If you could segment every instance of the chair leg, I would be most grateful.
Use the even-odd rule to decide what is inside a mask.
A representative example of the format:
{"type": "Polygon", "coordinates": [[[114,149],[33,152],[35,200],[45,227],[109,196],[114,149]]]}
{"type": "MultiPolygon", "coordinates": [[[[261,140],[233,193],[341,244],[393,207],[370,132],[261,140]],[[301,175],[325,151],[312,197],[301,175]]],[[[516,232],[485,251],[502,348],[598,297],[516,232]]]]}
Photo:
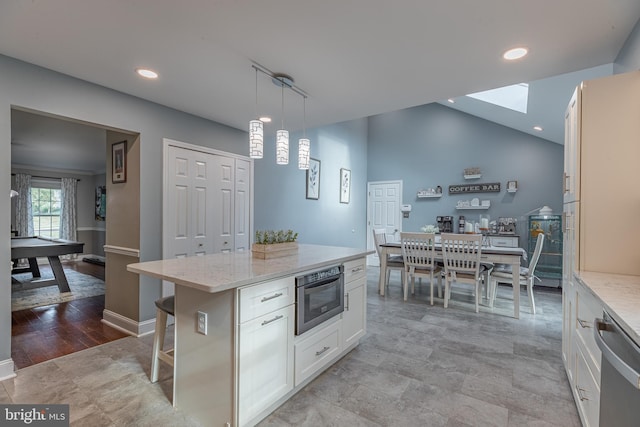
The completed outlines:
{"type": "Polygon", "coordinates": [[[391,270],[388,268],[386,270],[386,275],[385,288],[389,286],[390,278],[390,274],[391,270]]]}
{"type": "Polygon", "coordinates": [[[163,350],[167,321],[167,313],[161,310],[157,310],[153,345],[151,369],[151,382],[153,383],[157,382],[159,373],[159,353],[163,350]]]}
{"type": "Polygon", "coordinates": [[[433,305],[434,305],[434,301],[433,296],[434,298],[433,286],[434,284],[433,269],[430,273],[430,283],[429,281],[430,289],[430,304],[433,305]]]}
{"type": "Polygon", "coordinates": [[[444,301],[444,308],[447,308],[450,295],[450,287],[449,278],[446,278],[445,281],[444,301]]]}
{"type": "Polygon", "coordinates": [[[533,284],[534,278],[532,277],[529,281],[528,279],[527,288],[528,294],[529,296],[530,306],[533,314],[535,315],[536,313],[534,298],[533,291],[533,284]]]}
{"type": "Polygon", "coordinates": [[[489,300],[489,305],[492,309],[494,307],[495,299],[497,291],[497,281],[494,279],[490,279],[489,284],[489,293],[490,295],[488,296],[489,300]]]}
{"type": "Polygon", "coordinates": [[[414,278],[413,275],[409,274],[409,275],[407,278],[407,279],[403,285],[403,289],[404,301],[407,301],[408,293],[409,281],[409,277],[412,282],[413,282],[414,278]]]}
{"type": "Polygon", "coordinates": [[[482,291],[480,287],[480,281],[476,281],[475,286],[476,291],[475,310],[477,314],[479,311],[479,301],[482,297],[481,298],[481,293],[482,291]]]}
{"type": "Polygon", "coordinates": [[[443,276],[442,272],[438,272],[438,297],[441,298],[443,297],[442,292],[442,280],[443,276]]]}

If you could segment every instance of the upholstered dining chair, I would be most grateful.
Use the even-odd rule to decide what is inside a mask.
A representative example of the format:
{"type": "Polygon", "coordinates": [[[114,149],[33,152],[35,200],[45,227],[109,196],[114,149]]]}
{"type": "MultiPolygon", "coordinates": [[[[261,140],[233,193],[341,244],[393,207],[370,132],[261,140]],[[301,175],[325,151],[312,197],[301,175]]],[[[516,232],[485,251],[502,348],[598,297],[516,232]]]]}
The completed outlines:
{"type": "Polygon", "coordinates": [[[451,286],[455,283],[467,283],[474,286],[475,302],[475,311],[479,313],[479,303],[481,296],[481,291],[480,286],[482,278],[481,276],[486,269],[482,264],[481,259],[482,235],[478,234],[463,234],[441,233],[442,254],[444,263],[445,279],[444,307],[447,308],[449,300],[451,296],[451,286]]]}
{"type": "MultiPolygon", "coordinates": [[[[389,283],[390,275],[391,270],[396,270],[400,272],[401,276],[401,283],[403,286],[406,281],[405,275],[404,264],[403,259],[401,255],[394,255],[390,256],[387,256],[386,267],[386,271],[380,273],[385,275],[385,281],[384,286],[387,287],[389,283]]],[[[378,255],[379,259],[381,259],[381,250],[380,245],[386,243],[386,233],[385,229],[373,229],[373,235],[375,247],[378,255]]]]}
{"type": "MultiPolygon", "coordinates": [[[[411,233],[401,232],[401,244],[405,275],[405,280],[403,285],[404,291],[404,300],[407,301],[409,277],[411,281],[412,296],[414,291],[416,277],[424,277],[430,279],[430,304],[433,305],[433,293],[434,275],[441,271],[440,267],[435,261],[435,251],[434,247],[435,241],[435,233],[411,233]]],[[[438,274],[439,297],[442,297],[442,279],[441,274],[438,274]]]]}
{"type": "MultiPolygon", "coordinates": [[[[526,286],[532,314],[536,314],[533,291],[534,281],[536,278],[534,274],[544,243],[545,235],[541,232],[537,237],[536,245],[528,267],[520,267],[519,276],[519,280],[520,286],[526,286]]],[[[507,265],[501,266],[498,265],[491,274],[489,290],[490,288],[490,306],[493,307],[497,292],[498,283],[512,284],[513,276],[512,265],[507,265]]]]}

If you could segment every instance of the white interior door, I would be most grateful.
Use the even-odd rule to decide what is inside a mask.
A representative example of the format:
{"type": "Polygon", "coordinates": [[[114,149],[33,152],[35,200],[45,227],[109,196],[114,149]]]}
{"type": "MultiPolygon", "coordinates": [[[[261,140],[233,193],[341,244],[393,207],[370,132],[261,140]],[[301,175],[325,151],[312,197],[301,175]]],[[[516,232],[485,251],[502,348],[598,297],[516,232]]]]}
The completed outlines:
{"type": "Polygon", "coordinates": [[[235,159],[221,156],[215,156],[216,165],[213,183],[216,202],[216,208],[212,211],[213,227],[213,232],[216,237],[214,240],[214,252],[230,252],[234,250],[234,203],[235,159]]]}
{"type": "Polygon", "coordinates": [[[251,164],[249,160],[236,159],[235,170],[235,196],[234,205],[235,221],[234,251],[244,251],[250,249],[251,236],[250,235],[250,214],[251,210],[250,197],[250,188],[251,164]]]}
{"type": "MultiPolygon", "coordinates": [[[[372,182],[368,183],[367,224],[367,249],[375,250],[372,233],[373,229],[385,229],[387,242],[392,242],[399,241],[400,233],[402,230],[402,222],[400,209],[402,201],[402,181],[386,181],[382,182],[372,182]]],[[[376,253],[368,256],[367,264],[371,265],[379,265],[379,260],[376,253]]]]}

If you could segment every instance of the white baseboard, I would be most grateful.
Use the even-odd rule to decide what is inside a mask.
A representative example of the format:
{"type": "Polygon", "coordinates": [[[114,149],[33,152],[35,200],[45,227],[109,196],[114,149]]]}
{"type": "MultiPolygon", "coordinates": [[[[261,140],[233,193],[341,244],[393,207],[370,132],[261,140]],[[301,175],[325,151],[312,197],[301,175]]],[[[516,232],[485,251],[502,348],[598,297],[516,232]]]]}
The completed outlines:
{"type": "Polygon", "coordinates": [[[1,381],[12,378],[16,376],[15,371],[15,367],[14,363],[12,359],[5,359],[7,360],[0,361],[0,381],[1,381]]]}
{"type": "Polygon", "coordinates": [[[122,332],[136,337],[140,337],[154,332],[155,328],[155,319],[152,319],[141,322],[135,321],[112,311],[105,309],[103,312],[103,317],[102,322],[122,332]]]}

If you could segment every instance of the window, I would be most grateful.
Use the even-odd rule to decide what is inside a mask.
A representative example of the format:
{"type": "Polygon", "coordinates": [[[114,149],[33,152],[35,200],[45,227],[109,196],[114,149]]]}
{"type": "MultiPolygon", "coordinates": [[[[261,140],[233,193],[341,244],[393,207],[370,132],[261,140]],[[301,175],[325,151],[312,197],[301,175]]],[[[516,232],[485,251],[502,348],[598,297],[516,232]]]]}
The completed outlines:
{"type": "Polygon", "coordinates": [[[60,238],[61,193],[60,183],[48,183],[32,182],[31,195],[34,232],[36,235],[54,238],[60,238]],[[59,188],[51,188],[57,186],[59,188]]]}
{"type": "Polygon", "coordinates": [[[466,95],[467,96],[486,102],[526,114],[527,112],[529,85],[525,83],[513,85],[476,93],[466,95]]]}

